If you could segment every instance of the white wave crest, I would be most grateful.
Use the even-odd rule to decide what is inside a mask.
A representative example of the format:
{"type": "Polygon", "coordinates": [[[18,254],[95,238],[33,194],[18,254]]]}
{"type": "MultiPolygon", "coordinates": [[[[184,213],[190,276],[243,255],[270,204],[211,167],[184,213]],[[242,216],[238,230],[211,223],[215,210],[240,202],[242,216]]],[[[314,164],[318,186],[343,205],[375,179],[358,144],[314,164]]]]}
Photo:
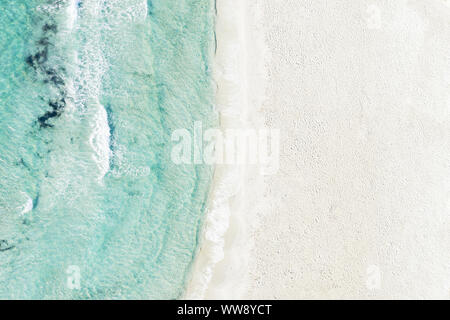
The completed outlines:
{"type": "Polygon", "coordinates": [[[89,141],[94,153],[92,157],[96,163],[99,169],[98,179],[101,180],[109,170],[110,156],[111,151],[109,147],[110,143],[110,129],[108,124],[107,113],[104,107],[99,103],[97,105],[97,111],[94,117],[94,121],[92,134],[90,136],[89,141]]]}
{"type": "Polygon", "coordinates": [[[23,215],[29,212],[33,209],[33,201],[27,194],[22,192],[27,198],[26,202],[20,207],[21,211],[21,215],[23,215]]]}
{"type": "Polygon", "coordinates": [[[70,30],[73,30],[77,20],[78,14],[78,6],[79,0],[70,0],[66,9],[66,13],[67,17],[66,22],[66,28],[70,30]]]}

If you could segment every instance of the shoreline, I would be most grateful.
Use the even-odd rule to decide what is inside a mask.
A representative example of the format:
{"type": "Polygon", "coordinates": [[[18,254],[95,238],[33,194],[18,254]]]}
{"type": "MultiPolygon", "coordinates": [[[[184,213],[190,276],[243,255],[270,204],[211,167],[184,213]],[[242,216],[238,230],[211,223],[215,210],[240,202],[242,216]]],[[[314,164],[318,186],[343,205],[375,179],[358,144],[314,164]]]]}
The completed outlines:
{"type": "MultiPolygon", "coordinates": [[[[224,165],[216,165],[207,209],[198,251],[189,276],[183,299],[238,299],[244,296],[248,288],[247,284],[249,251],[252,246],[252,239],[250,235],[250,223],[254,223],[256,217],[251,217],[247,214],[246,205],[250,204],[249,198],[256,193],[255,188],[263,189],[262,177],[255,166],[224,165]]],[[[220,129],[223,131],[230,128],[263,128],[262,116],[257,110],[263,99],[265,78],[263,72],[265,59],[263,34],[255,32],[257,18],[254,4],[248,4],[245,0],[236,4],[223,0],[216,0],[216,53],[213,61],[214,81],[217,87],[216,94],[216,108],[219,113],[220,129]],[[250,61],[249,56],[260,58],[250,61]]]]}

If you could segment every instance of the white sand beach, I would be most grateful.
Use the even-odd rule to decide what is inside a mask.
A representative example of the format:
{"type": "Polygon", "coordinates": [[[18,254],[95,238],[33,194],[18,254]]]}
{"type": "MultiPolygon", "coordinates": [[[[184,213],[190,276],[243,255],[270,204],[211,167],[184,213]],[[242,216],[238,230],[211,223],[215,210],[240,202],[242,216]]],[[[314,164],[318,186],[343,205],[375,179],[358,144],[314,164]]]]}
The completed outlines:
{"type": "Polygon", "coordinates": [[[279,129],[281,134],[279,169],[276,174],[262,176],[256,166],[218,166],[203,238],[185,297],[195,299],[450,299],[450,89],[450,7],[449,1],[427,0],[344,1],[330,0],[217,0],[217,37],[218,48],[216,57],[217,105],[221,113],[221,127],[263,127],[279,129]]]}

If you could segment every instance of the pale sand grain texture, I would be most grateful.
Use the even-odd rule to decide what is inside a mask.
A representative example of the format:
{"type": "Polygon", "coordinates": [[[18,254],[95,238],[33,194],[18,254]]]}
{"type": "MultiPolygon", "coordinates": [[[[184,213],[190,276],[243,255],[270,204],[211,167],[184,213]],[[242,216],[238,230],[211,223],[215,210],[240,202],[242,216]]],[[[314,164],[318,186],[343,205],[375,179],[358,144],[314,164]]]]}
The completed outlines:
{"type": "MultiPolygon", "coordinates": [[[[284,298],[288,299],[347,298],[427,298],[450,299],[450,8],[445,1],[431,0],[348,1],[326,0],[220,0],[229,3],[242,3],[246,22],[238,26],[245,36],[240,44],[248,64],[240,79],[245,89],[243,111],[237,118],[244,119],[244,125],[263,125],[281,130],[280,168],[277,174],[263,177],[250,168],[240,175],[240,187],[229,201],[229,230],[223,234],[224,253],[211,269],[211,278],[198,298],[284,298]],[[260,35],[268,51],[261,50],[260,35]]],[[[225,35],[218,32],[219,43],[225,35]]]]}

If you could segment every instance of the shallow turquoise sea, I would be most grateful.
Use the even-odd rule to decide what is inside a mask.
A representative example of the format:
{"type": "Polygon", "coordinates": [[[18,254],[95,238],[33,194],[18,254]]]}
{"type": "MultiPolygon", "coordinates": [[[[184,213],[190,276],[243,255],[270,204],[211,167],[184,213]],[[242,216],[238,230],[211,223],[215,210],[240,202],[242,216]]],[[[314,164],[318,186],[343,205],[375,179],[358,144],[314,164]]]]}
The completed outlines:
{"type": "Polygon", "coordinates": [[[205,165],[176,165],[171,160],[171,134],[176,128],[192,128],[194,121],[201,121],[206,126],[215,124],[217,120],[213,107],[213,90],[210,65],[214,43],[214,5],[212,0],[0,0],[0,299],[172,299],[181,296],[195,254],[213,169],[205,165]]]}

